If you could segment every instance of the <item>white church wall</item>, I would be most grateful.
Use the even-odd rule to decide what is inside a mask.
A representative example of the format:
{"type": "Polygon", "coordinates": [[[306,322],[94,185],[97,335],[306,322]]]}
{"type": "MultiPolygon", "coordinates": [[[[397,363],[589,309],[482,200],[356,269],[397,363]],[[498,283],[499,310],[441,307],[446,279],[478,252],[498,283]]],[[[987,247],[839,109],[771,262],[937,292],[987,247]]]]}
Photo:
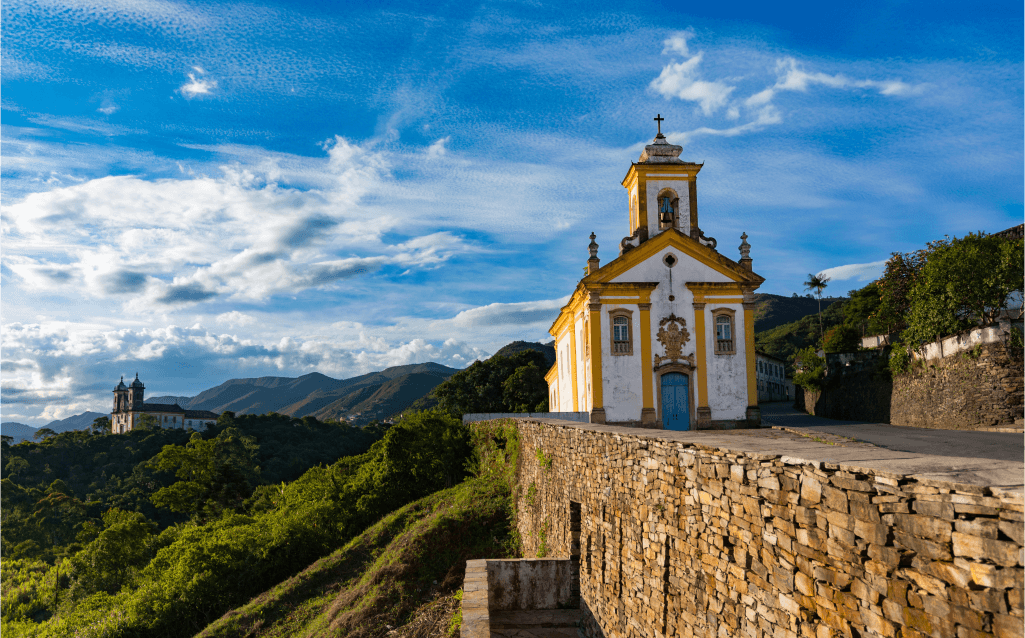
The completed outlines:
{"type": "Polygon", "coordinates": [[[572,370],[575,354],[571,346],[570,332],[567,327],[559,336],[558,341],[558,395],[559,405],[554,407],[554,411],[573,411],[572,370]]]}
{"type": "Polygon", "coordinates": [[[603,394],[603,399],[607,422],[636,421],[640,419],[643,400],[641,349],[641,334],[640,313],[637,305],[621,304],[603,304],[601,315],[601,339],[603,394]],[[629,355],[612,355],[611,338],[610,310],[623,309],[631,311],[631,337],[633,344],[633,352],[629,355]]]}
{"type": "MultiPolygon", "coordinates": [[[[657,199],[658,193],[665,188],[669,188],[676,192],[679,199],[677,216],[678,222],[678,229],[685,234],[690,234],[690,224],[689,181],[677,179],[663,180],[655,180],[649,179],[646,183],[646,205],[649,233],[649,237],[653,237],[662,232],[658,224],[659,207],[657,199]],[[682,214],[678,211],[686,211],[682,214]]],[[[674,175],[680,177],[688,177],[687,173],[680,173],[674,175]]]]}
{"type": "Polygon", "coordinates": [[[709,345],[709,351],[706,358],[709,371],[708,381],[709,405],[712,420],[736,420],[746,418],[747,398],[746,353],[746,336],[743,315],[743,308],[741,304],[724,304],[709,300],[705,307],[705,321],[706,341],[709,345]],[[715,336],[715,327],[711,311],[721,308],[731,309],[735,311],[734,332],[735,354],[718,355],[714,353],[715,336]]]}

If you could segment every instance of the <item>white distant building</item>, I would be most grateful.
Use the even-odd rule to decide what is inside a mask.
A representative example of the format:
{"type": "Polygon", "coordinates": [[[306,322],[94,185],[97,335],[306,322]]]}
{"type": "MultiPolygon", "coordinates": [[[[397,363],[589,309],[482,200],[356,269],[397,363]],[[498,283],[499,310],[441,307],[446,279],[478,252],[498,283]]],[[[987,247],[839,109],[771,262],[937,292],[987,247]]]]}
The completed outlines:
{"type": "Polygon", "coordinates": [[[210,411],[194,410],[187,410],[176,404],[144,404],[144,393],[145,387],[136,374],[136,378],[129,386],[125,385],[122,378],[114,390],[114,406],[111,416],[112,433],[126,433],[134,428],[142,414],[148,414],[156,418],[162,428],[196,429],[204,429],[216,422],[218,415],[210,411]]]}
{"type": "Polygon", "coordinates": [[[682,147],[669,144],[660,132],[629,169],[622,183],[628,192],[630,236],[622,239],[620,256],[600,268],[593,233],[586,273],[549,331],[555,338],[557,360],[546,376],[549,386],[549,409],[553,412],[589,412],[591,422],[668,429],[698,429],[756,427],[760,424],[754,339],[754,292],[765,279],[753,272],[746,234],[741,237],[739,262],[717,253],[715,239],[705,237],[698,225],[696,178],[703,165],[679,160],[682,147]]]}
{"type": "Polygon", "coordinates": [[[758,388],[758,396],[759,402],[788,401],[794,399],[794,385],[792,379],[786,377],[785,362],[781,360],[761,352],[756,352],[756,377],[758,388]]]}

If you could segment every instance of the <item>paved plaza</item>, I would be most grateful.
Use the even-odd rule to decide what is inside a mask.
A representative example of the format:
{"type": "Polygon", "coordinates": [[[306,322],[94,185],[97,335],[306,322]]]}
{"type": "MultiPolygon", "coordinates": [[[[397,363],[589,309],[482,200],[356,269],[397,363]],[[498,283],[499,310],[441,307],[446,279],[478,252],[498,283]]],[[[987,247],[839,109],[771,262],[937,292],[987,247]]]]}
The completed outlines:
{"type": "Polygon", "coordinates": [[[791,403],[760,403],[764,427],[778,426],[805,429],[852,438],[895,451],[950,457],[961,457],[1013,461],[1025,461],[1025,434],[1017,433],[932,429],[830,419],[809,415],[794,408],[791,403]]]}

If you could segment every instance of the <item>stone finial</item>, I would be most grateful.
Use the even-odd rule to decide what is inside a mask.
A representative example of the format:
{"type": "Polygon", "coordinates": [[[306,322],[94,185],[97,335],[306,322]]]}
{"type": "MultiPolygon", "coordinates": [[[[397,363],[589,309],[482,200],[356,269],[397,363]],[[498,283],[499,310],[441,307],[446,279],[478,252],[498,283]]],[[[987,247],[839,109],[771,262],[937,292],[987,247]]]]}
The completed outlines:
{"type": "Polygon", "coordinates": [[[590,242],[588,246],[589,254],[588,264],[586,269],[587,275],[599,269],[599,261],[597,254],[599,246],[596,242],[596,235],[592,232],[590,235],[590,242]]]}
{"type": "Polygon", "coordinates": [[[670,144],[660,132],[655,138],[652,143],[646,146],[639,159],[639,163],[684,163],[678,158],[682,151],[682,146],[670,144]]]}
{"type": "Polygon", "coordinates": [[[747,240],[748,236],[746,232],[741,235],[742,242],[739,248],[741,256],[739,264],[748,270],[752,270],[752,260],[750,257],[750,251],[751,247],[747,240]]]}

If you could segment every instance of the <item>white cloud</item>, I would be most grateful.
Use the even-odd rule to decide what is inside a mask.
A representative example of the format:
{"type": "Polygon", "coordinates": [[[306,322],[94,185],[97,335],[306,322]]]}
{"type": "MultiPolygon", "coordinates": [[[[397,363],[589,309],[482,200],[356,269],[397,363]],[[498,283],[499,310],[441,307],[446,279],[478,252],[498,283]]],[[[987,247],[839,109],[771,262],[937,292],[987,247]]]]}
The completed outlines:
{"type": "Polygon", "coordinates": [[[219,323],[226,325],[230,328],[243,327],[250,325],[256,322],[256,318],[254,316],[234,310],[216,316],[215,320],[219,323]]]}
{"type": "Polygon", "coordinates": [[[24,284],[42,288],[65,285],[65,293],[126,300],[130,309],[186,305],[221,298],[263,301],[274,295],[293,295],[308,289],[328,287],[391,265],[405,269],[436,268],[456,254],[478,250],[450,231],[418,232],[414,215],[386,215],[366,210],[365,198],[404,192],[390,175],[383,155],[338,139],[328,145],[327,158],[310,164],[317,174],[311,179],[324,187],[306,189],[282,186],[271,179],[289,176],[272,158],[257,166],[225,165],[221,177],[195,176],[186,178],[148,180],[132,176],[106,177],[30,195],[2,209],[6,233],[3,261],[24,284]],[[399,231],[405,238],[383,242],[384,233],[399,231]]]}
{"type": "Polygon", "coordinates": [[[430,145],[427,150],[427,158],[437,158],[445,155],[447,151],[446,145],[450,140],[450,136],[446,136],[446,137],[439,139],[430,145]]]}
{"type": "Polygon", "coordinates": [[[96,110],[106,115],[110,115],[118,111],[120,107],[118,105],[111,103],[106,103],[96,110]]]}
{"type": "Polygon", "coordinates": [[[709,82],[701,79],[698,69],[704,54],[700,52],[679,64],[674,62],[665,66],[659,76],[651,82],[650,87],[663,96],[677,98],[698,103],[705,115],[710,115],[726,104],[735,87],[720,81],[709,82]]]}
{"type": "Polygon", "coordinates": [[[189,72],[188,76],[190,81],[178,88],[179,92],[187,98],[191,98],[202,95],[210,95],[217,86],[217,80],[209,80],[201,77],[197,78],[195,74],[189,72]]]}
{"type": "Polygon", "coordinates": [[[880,81],[868,79],[856,80],[841,74],[830,75],[826,73],[805,71],[793,57],[786,57],[778,60],[776,65],[777,81],[774,85],[751,96],[745,100],[745,106],[756,107],[769,103],[779,91],[792,91],[805,92],[812,86],[822,86],[838,89],[866,88],[877,90],[880,95],[891,96],[903,96],[923,93],[925,89],[923,84],[913,85],[894,79],[880,81]]]}
{"type": "Polygon", "coordinates": [[[829,268],[817,274],[828,277],[832,280],[837,281],[855,280],[860,282],[871,281],[879,278],[882,274],[887,260],[883,260],[875,262],[860,264],[848,264],[829,268]]]}
{"type": "Polygon", "coordinates": [[[569,296],[560,298],[548,300],[507,303],[495,303],[466,310],[459,312],[453,319],[445,321],[456,327],[468,328],[475,327],[493,327],[507,325],[543,324],[546,329],[558,317],[560,310],[569,300],[569,296]]]}
{"type": "Polygon", "coordinates": [[[664,47],[662,51],[662,55],[677,53],[685,57],[690,57],[687,40],[694,36],[694,31],[689,29],[675,34],[664,41],[664,47]]]}

